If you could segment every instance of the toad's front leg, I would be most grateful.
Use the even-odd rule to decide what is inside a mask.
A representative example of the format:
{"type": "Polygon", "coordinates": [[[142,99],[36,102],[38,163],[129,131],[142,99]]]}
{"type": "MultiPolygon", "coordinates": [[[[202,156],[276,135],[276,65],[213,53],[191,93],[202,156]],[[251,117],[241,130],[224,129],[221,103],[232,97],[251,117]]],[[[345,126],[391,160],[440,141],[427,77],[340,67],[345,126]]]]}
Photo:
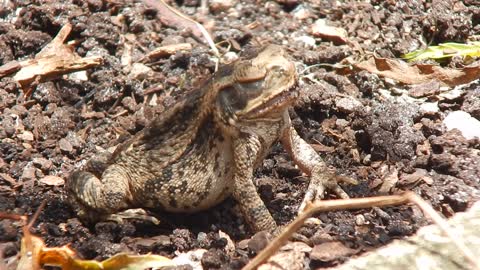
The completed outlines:
{"type": "Polygon", "coordinates": [[[357,181],[349,177],[337,175],[335,169],[329,167],[323,162],[321,158],[311,146],[301,138],[291,124],[291,121],[287,111],[284,116],[284,120],[287,126],[282,134],[281,141],[283,145],[294,161],[300,168],[305,173],[310,176],[310,182],[304,198],[298,211],[302,213],[308,202],[322,199],[326,189],[330,190],[337,194],[341,198],[345,199],[349,198],[345,191],[339,186],[338,182],[344,182],[356,185],[357,181]]]}
{"type": "Polygon", "coordinates": [[[271,230],[269,231],[276,229],[276,223],[257,192],[256,187],[253,181],[253,173],[256,159],[260,152],[262,146],[256,135],[242,134],[241,138],[236,139],[234,143],[234,171],[233,196],[239,205],[242,212],[243,216],[247,222],[254,231],[271,230]]]}

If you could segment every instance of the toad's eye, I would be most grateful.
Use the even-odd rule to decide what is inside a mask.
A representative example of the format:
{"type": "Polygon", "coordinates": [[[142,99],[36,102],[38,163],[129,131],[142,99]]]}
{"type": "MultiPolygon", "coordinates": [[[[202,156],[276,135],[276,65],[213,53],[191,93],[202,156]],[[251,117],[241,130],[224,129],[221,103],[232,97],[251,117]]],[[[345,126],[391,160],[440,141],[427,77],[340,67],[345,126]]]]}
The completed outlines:
{"type": "Polygon", "coordinates": [[[286,69],[284,67],[280,66],[274,66],[272,67],[271,67],[270,71],[274,74],[278,76],[282,76],[285,75],[286,71],[286,69]]]}
{"type": "Polygon", "coordinates": [[[265,67],[263,66],[252,65],[251,61],[245,61],[238,63],[235,67],[234,76],[237,82],[241,82],[240,83],[256,81],[264,78],[267,72],[265,67]]]}
{"type": "Polygon", "coordinates": [[[234,87],[249,97],[255,97],[261,94],[263,88],[264,82],[264,80],[256,80],[258,81],[254,81],[239,83],[234,85],[234,87]]]}

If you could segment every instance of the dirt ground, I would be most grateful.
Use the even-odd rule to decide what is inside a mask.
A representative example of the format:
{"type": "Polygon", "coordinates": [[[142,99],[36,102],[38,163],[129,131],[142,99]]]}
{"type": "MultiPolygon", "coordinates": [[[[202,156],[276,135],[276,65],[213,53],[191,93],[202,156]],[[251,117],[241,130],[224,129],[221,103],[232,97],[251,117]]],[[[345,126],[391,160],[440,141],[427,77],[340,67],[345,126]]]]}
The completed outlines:
{"type": "MultiPolygon", "coordinates": [[[[63,185],[45,181],[49,175],[66,179],[70,173],[100,151],[114,146],[137,131],[208,77],[215,69],[214,57],[209,48],[189,31],[162,24],[155,10],[135,1],[109,0],[25,1],[4,1],[0,9],[0,64],[31,58],[55,36],[63,25],[70,21],[73,28],[68,40],[75,40],[76,52],[81,56],[103,56],[104,64],[87,71],[88,81],[69,76],[38,84],[30,95],[25,95],[9,75],[0,80],[0,212],[32,215],[44,200],[46,204],[32,231],[42,237],[48,246],[70,245],[84,259],[104,259],[119,252],[152,253],[173,257],[180,252],[206,249],[200,263],[206,269],[240,269],[264,244],[264,235],[254,235],[245,224],[231,199],[207,211],[190,215],[161,213],[161,225],[135,220],[124,223],[102,222],[91,225],[82,224],[66,201],[63,185]],[[151,60],[144,58],[147,53],[161,46],[186,42],[193,44],[193,50],[151,60]],[[149,72],[138,71],[133,63],[143,63],[149,72]],[[234,250],[227,249],[229,237],[234,243],[234,250]]],[[[207,27],[223,55],[228,51],[238,54],[241,49],[262,44],[275,43],[283,45],[297,64],[300,74],[300,98],[291,112],[293,123],[300,135],[315,148],[328,164],[336,167],[340,172],[358,179],[358,186],[343,186],[351,197],[364,197],[413,190],[446,217],[465,210],[480,197],[480,143],[478,139],[466,140],[457,130],[447,131],[442,121],[449,111],[463,110],[480,120],[480,86],[477,81],[459,88],[460,94],[452,98],[439,99],[435,94],[422,98],[409,96],[414,87],[401,85],[364,71],[354,71],[342,76],[333,65],[348,57],[358,61],[369,54],[385,57],[395,57],[421,47],[423,43],[462,42],[480,32],[480,7],[473,1],[333,1],[327,0],[299,1],[293,0],[263,1],[211,1],[206,12],[201,13],[199,0],[172,1],[172,5],[207,27]],[[348,42],[344,44],[312,35],[311,26],[319,19],[324,19],[329,25],[346,29],[348,42]],[[420,106],[425,101],[438,101],[438,112],[425,112],[420,106]]],[[[316,216],[320,222],[303,227],[300,231],[308,245],[314,247],[304,259],[305,268],[315,269],[337,265],[349,258],[410,235],[429,222],[415,206],[400,206],[384,208],[320,213],[316,216]],[[320,254],[322,244],[336,242],[350,252],[327,257],[320,254]]],[[[280,145],[276,145],[255,174],[259,192],[278,224],[286,224],[294,218],[308,182],[280,145]]],[[[12,263],[19,250],[21,231],[18,221],[0,220],[0,249],[5,262],[12,263]]],[[[458,60],[443,65],[459,66],[458,60]]]]}

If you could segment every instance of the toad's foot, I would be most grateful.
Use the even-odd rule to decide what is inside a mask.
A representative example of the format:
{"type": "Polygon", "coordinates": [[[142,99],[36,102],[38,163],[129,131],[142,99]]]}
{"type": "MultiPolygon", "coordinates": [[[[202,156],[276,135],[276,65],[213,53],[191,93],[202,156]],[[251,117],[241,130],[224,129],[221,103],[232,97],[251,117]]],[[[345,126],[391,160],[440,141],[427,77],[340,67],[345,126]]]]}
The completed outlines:
{"type": "Polygon", "coordinates": [[[307,204],[316,201],[323,199],[326,190],[330,190],[338,196],[343,199],[348,199],[349,197],[347,193],[340,187],[339,183],[341,182],[354,185],[358,183],[355,179],[337,174],[335,168],[329,168],[323,164],[319,164],[312,170],[311,175],[310,183],[307,190],[304,198],[299,208],[298,213],[300,213],[304,211],[307,204]]]}
{"type": "Polygon", "coordinates": [[[104,219],[110,215],[121,211],[125,209],[130,209],[132,205],[129,202],[131,201],[128,183],[128,179],[117,166],[110,166],[105,172],[102,178],[98,178],[92,173],[84,171],[77,171],[72,173],[65,185],[68,199],[80,218],[81,219],[88,222],[96,222],[104,219]]]}
{"type": "Polygon", "coordinates": [[[105,217],[105,220],[112,221],[120,224],[124,223],[125,218],[126,219],[135,219],[145,221],[152,223],[156,225],[160,224],[160,220],[159,220],[155,217],[148,214],[144,209],[140,208],[136,208],[134,209],[128,209],[119,213],[111,214],[105,217]]]}

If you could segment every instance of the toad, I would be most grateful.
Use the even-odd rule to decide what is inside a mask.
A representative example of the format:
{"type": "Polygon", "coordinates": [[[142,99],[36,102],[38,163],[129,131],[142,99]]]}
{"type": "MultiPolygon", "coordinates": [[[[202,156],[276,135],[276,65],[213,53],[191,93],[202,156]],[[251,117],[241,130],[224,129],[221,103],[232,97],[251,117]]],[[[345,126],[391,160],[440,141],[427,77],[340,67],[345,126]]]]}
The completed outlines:
{"type": "Polygon", "coordinates": [[[205,84],[158,117],[129,140],[117,147],[101,176],[87,171],[74,171],[66,183],[67,193],[81,218],[103,217],[130,208],[155,208],[173,212],[191,212],[207,209],[221,202],[230,195],[236,200],[246,221],[254,231],[276,229],[276,224],[254,186],[253,171],[260,166],[274,143],[279,140],[298,167],[311,178],[300,210],[304,208],[307,202],[323,198],[326,188],[343,198],[349,198],[338,184],[338,178],[334,170],[329,169],[312,147],[301,138],[292,126],[288,111],[298,95],[296,85],[297,75],[294,63],[288,59],[284,50],[278,45],[269,45],[251,59],[243,59],[220,68],[205,84]]]}

